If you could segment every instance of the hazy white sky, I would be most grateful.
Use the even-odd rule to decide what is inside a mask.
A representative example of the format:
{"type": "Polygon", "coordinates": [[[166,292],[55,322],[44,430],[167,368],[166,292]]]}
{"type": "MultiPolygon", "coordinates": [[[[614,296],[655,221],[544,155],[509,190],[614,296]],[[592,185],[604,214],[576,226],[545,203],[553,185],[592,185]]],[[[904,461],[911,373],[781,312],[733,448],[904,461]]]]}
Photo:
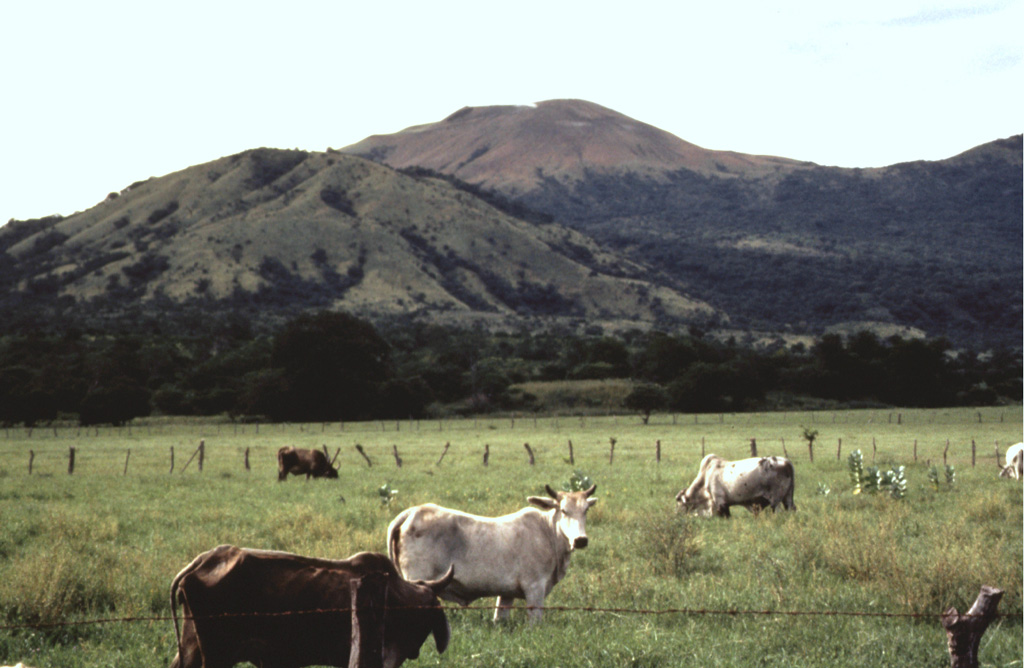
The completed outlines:
{"type": "Polygon", "coordinates": [[[1024,0],[862,0],[842,3],[802,0],[775,2],[765,0],[584,2],[517,0],[513,2],[394,1],[138,2],[25,0],[0,3],[0,222],[85,210],[133,182],[260,146],[322,150],[442,118],[464,106],[526,103],[559,98],[585,98],[707,148],[776,155],[837,166],[872,167],[919,159],[941,159],[1024,130],[1024,0]]]}

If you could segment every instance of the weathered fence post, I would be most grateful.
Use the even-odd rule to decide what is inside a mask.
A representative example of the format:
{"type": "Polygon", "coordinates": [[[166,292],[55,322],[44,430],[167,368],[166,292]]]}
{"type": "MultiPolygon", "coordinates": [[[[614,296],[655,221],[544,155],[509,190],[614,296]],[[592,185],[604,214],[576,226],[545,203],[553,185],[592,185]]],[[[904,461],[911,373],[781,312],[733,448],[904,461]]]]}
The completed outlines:
{"type": "Polygon", "coordinates": [[[201,440],[199,446],[198,451],[199,455],[198,460],[198,466],[199,472],[202,472],[204,464],[205,456],[205,440],[201,440]]]}
{"type": "Polygon", "coordinates": [[[943,462],[945,466],[947,463],[947,456],[950,445],[950,443],[949,439],[947,439],[945,449],[944,447],[943,456],[943,462]]]}
{"type": "Polygon", "coordinates": [[[784,437],[780,437],[781,443],[782,448],[784,457],[788,458],[788,453],[786,448],[785,441],[784,437]]]}
{"type": "Polygon", "coordinates": [[[131,450],[129,447],[127,450],[125,462],[124,467],[123,476],[127,475],[131,450]]]}
{"type": "MultiPolygon", "coordinates": [[[[971,444],[971,463],[973,469],[976,465],[976,443],[974,439],[972,439],[971,444]]],[[[980,412],[979,415],[980,418],[980,412]]]]}
{"type": "Polygon", "coordinates": [[[941,623],[947,634],[948,648],[951,661],[951,668],[977,668],[979,664],[979,649],[981,638],[996,615],[996,610],[1004,591],[987,585],[981,587],[980,593],[967,613],[962,615],[952,606],[941,616],[941,623]]]}
{"type": "Polygon", "coordinates": [[[393,453],[395,460],[397,468],[402,468],[402,460],[399,454],[396,444],[393,444],[393,453]]]}
{"type": "Polygon", "coordinates": [[[29,453],[30,454],[28,468],[28,474],[32,476],[33,465],[35,454],[33,450],[30,450],[29,453]]]}
{"type": "Polygon", "coordinates": [[[483,464],[485,467],[488,466],[489,458],[489,444],[485,444],[485,448],[483,456],[483,464]]]}
{"type": "Polygon", "coordinates": [[[372,467],[372,462],[364,450],[361,444],[355,444],[355,448],[367,463],[368,467],[372,467]]]}
{"type": "Polygon", "coordinates": [[[842,439],[838,438],[837,449],[837,454],[836,456],[838,462],[841,458],[842,439]]]}
{"type": "Polygon", "coordinates": [[[250,447],[246,447],[244,455],[244,467],[247,472],[251,471],[250,462],[250,447]]]}
{"type": "Polygon", "coordinates": [[[874,463],[877,453],[877,443],[875,438],[873,436],[872,443],[872,463],[874,463]]]}
{"type": "Polygon", "coordinates": [[[913,451],[913,458],[915,463],[917,463],[918,459],[918,443],[917,439],[914,440],[913,451]]]}
{"type": "Polygon", "coordinates": [[[174,467],[174,446],[170,446],[170,469],[169,473],[173,473],[174,467]]]}
{"type": "Polygon", "coordinates": [[[568,440],[569,457],[570,465],[574,465],[574,456],[573,445],[571,440],[568,440]]]}
{"type": "Polygon", "coordinates": [[[608,440],[610,440],[610,444],[609,463],[611,466],[613,464],[615,444],[617,443],[616,438],[612,437],[608,440]]]}
{"type": "Polygon", "coordinates": [[[661,461],[661,441],[657,439],[656,444],[656,461],[659,465],[661,461]]]}
{"type": "Polygon", "coordinates": [[[750,457],[757,457],[757,449],[756,438],[750,438],[750,457]]]}
{"type": "Polygon", "coordinates": [[[446,442],[442,453],[436,463],[436,465],[440,465],[443,459],[447,453],[449,449],[450,445],[450,442],[446,442]]]}
{"type": "Polygon", "coordinates": [[[532,467],[535,463],[535,459],[534,454],[528,443],[524,443],[524,447],[528,453],[529,459],[529,463],[532,467]]]}
{"type": "Polygon", "coordinates": [[[76,450],[74,446],[70,446],[69,453],[68,474],[71,475],[74,473],[75,460],[75,456],[76,450]]]}
{"type": "Polygon", "coordinates": [[[384,618],[387,601],[387,587],[386,576],[382,573],[370,573],[351,582],[350,592],[351,610],[351,638],[348,668],[383,668],[383,638],[384,618]]]}

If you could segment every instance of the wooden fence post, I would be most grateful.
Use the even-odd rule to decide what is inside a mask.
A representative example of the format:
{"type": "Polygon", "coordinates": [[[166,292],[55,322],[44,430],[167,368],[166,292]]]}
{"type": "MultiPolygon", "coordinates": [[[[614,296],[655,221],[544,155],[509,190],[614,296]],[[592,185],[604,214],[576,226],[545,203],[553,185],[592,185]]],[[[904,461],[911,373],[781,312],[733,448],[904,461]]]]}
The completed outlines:
{"type": "Polygon", "coordinates": [[[368,466],[372,468],[372,462],[364,450],[361,444],[355,444],[355,448],[364,459],[367,462],[368,466]]]}
{"type": "Polygon", "coordinates": [[[169,473],[173,473],[174,467],[174,446],[170,446],[170,469],[169,473]]]}
{"type": "Polygon", "coordinates": [[[198,451],[199,455],[198,460],[198,466],[199,472],[202,472],[205,458],[205,440],[201,440],[199,446],[198,451]]]}
{"type": "Polygon", "coordinates": [[[246,472],[251,471],[250,462],[250,449],[251,448],[247,447],[244,454],[244,464],[246,472]]]}
{"type": "Polygon", "coordinates": [[[979,594],[968,612],[962,615],[952,606],[941,616],[941,623],[947,634],[947,639],[952,668],[977,668],[979,664],[979,649],[981,638],[996,615],[996,610],[1004,591],[994,587],[982,586],[979,594]]]}
{"type": "Polygon", "coordinates": [[[351,604],[351,641],[348,668],[383,668],[383,634],[385,610],[388,596],[386,577],[383,573],[369,573],[361,578],[352,580],[350,588],[351,604]]]}
{"type": "Polygon", "coordinates": [[[33,464],[35,454],[33,450],[29,450],[30,458],[29,456],[28,474],[32,476],[33,464]]]}
{"type": "Polygon", "coordinates": [[[784,437],[780,437],[783,453],[784,457],[788,458],[788,453],[786,448],[785,441],[784,437]]]}
{"type": "Polygon", "coordinates": [[[661,441],[657,439],[656,444],[656,461],[659,465],[661,461],[661,441]]]}
{"type": "MultiPolygon", "coordinates": [[[[972,439],[971,444],[971,463],[973,469],[976,465],[976,443],[974,439],[972,439]]],[[[980,419],[980,412],[979,417],[980,419]]]]}
{"type": "Polygon", "coordinates": [[[128,448],[125,460],[123,475],[123,477],[127,475],[131,450],[132,449],[128,448]]]}
{"type": "Polygon", "coordinates": [[[68,474],[71,475],[74,473],[75,460],[75,456],[76,450],[74,446],[70,446],[69,453],[68,474]]]}
{"type": "Polygon", "coordinates": [[[917,463],[918,459],[918,443],[917,439],[914,440],[913,453],[913,458],[915,463],[917,463]]]}
{"type": "Polygon", "coordinates": [[[399,454],[396,444],[393,444],[393,453],[395,460],[397,468],[402,468],[402,460],[399,454]]]}
{"type": "Polygon", "coordinates": [[[570,465],[574,465],[574,456],[573,445],[571,440],[568,440],[569,457],[570,465]]]}
{"type": "Polygon", "coordinates": [[[612,437],[610,439],[610,443],[609,464],[611,465],[613,464],[615,444],[617,443],[616,438],[612,437]]]}
{"type": "Polygon", "coordinates": [[[950,446],[950,442],[947,438],[945,449],[944,447],[943,456],[943,462],[945,466],[947,463],[947,454],[950,446]]]}
{"type": "Polygon", "coordinates": [[[757,449],[756,438],[750,438],[750,457],[757,457],[757,449]]]}
{"type": "Polygon", "coordinates": [[[532,467],[535,463],[535,459],[534,454],[528,443],[524,443],[524,447],[528,453],[529,459],[529,463],[532,467]]]}
{"type": "Polygon", "coordinates": [[[489,458],[489,444],[485,444],[485,448],[483,458],[483,464],[485,467],[488,466],[489,458]]]}
{"type": "Polygon", "coordinates": [[[837,454],[836,456],[838,462],[841,458],[842,439],[840,438],[838,439],[837,448],[837,454]]]}
{"type": "Polygon", "coordinates": [[[449,449],[450,445],[450,442],[446,442],[442,453],[436,463],[437,467],[438,466],[442,463],[441,462],[447,453],[449,449]]]}

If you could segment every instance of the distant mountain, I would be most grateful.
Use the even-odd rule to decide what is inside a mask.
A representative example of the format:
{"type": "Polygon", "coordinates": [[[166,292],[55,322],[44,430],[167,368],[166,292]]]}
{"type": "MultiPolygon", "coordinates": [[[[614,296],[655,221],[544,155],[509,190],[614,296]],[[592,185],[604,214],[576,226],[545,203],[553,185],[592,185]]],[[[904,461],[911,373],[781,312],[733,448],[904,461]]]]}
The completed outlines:
{"type": "Polygon", "coordinates": [[[430,321],[468,324],[478,321],[507,324],[537,319],[592,323],[706,324],[725,320],[723,313],[660,282],[643,266],[601,249],[590,238],[557,224],[510,215],[459,184],[423,173],[407,174],[350,155],[257,149],[134,184],[89,210],[71,216],[12,222],[0,228],[0,308],[10,314],[49,300],[113,309],[186,302],[217,310],[255,302],[266,315],[305,308],[337,308],[368,318],[417,315],[430,321]]]}
{"type": "Polygon", "coordinates": [[[373,136],[340,150],[400,168],[418,166],[450,174],[464,181],[509,193],[529,192],[551,177],[561,182],[575,182],[594,172],[616,175],[625,172],[656,177],[666,172],[684,169],[701,174],[740,174],[749,176],[783,173],[797,167],[811,165],[792,160],[704,149],[657,128],[591,102],[579,100],[552,100],[528,106],[465,107],[439,122],[412,127],[395,134],[373,136]]]}
{"type": "Polygon", "coordinates": [[[831,168],[800,161],[702,149],[663,131],[594,104],[576,100],[554,100],[533,106],[465,108],[440,121],[370,138],[341,150],[397,167],[423,166],[492,190],[594,238],[605,247],[652,266],[696,296],[729,313],[739,328],[816,333],[854,323],[884,331],[912,328],[962,344],[1020,346],[1022,326],[1022,136],[987,143],[944,161],[913,162],[872,169],[831,168]]]}

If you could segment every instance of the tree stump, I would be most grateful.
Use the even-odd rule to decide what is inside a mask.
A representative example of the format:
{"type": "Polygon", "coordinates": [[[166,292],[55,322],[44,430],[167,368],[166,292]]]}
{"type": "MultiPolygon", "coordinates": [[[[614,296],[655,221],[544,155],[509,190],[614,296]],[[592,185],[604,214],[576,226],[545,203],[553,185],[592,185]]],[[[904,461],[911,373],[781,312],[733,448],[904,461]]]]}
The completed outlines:
{"type": "Polygon", "coordinates": [[[952,668],[977,668],[979,664],[979,649],[981,638],[996,615],[996,610],[1004,591],[995,587],[983,586],[974,603],[966,614],[962,615],[952,606],[941,616],[941,623],[948,635],[948,647],[952,668]]]}

